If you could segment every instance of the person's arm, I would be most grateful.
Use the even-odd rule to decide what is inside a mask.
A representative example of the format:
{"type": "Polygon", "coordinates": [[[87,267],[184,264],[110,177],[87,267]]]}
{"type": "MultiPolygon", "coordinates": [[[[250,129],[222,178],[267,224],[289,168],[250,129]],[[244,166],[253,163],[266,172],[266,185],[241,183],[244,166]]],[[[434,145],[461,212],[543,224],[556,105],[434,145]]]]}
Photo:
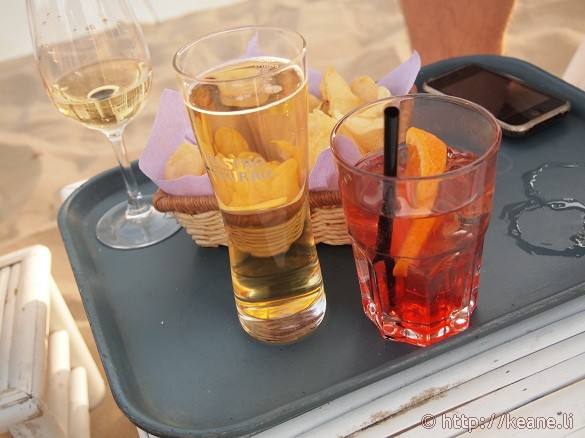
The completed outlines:
{"type": "Polygon", "coordinates": [[[420,54],[423,65],[429,64],[447,58],[475,54],[503,54],[504,38],[513,9],[515,0],[400,0],[401,7],[410,40],[412,49],[420,54]]]}

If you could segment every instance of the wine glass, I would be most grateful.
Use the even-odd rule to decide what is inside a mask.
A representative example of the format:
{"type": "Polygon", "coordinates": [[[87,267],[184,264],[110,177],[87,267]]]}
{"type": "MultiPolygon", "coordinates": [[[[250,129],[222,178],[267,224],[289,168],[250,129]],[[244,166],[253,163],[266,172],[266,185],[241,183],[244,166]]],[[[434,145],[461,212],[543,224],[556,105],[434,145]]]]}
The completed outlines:
{"type": "Polygon", "coordinates": [[[125,249],[145,247],[169,237],[181,227],[172,216],[156,211],[152,206],[150,198],[141,194],[126,154],[123,138],[124,128],[144,106],[152,84],[152,70],[149,52],[141,28],[126,0],[27,0],[29,22],[35,57],[44,88],[55,106],[65,116],[90,128],[103,132],[110,141],[120,165],[127,192],[127,201],[114,206],[99,219],[96,229],[96,236],[101,243],[114,248],[125,249]]]}

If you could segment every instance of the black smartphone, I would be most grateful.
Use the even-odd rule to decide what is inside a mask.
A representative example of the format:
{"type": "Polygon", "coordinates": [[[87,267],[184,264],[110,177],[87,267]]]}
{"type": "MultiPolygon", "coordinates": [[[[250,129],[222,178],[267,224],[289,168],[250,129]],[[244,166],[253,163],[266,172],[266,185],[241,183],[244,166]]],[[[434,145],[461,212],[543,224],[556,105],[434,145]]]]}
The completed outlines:
{"type": "Polygon", "coordinates": [[[528,134],[537,128],[567,113],[570,109],[570,102],[566,99],[538,88],[516,77],[486,67],[478,64],[468,64],[440,76],[427,80],[423,85],[423,90],[429,93],[450,95],[466,99],[482,106],[492,113],[498,121],[505,135],[516,137],[528,134]]]}

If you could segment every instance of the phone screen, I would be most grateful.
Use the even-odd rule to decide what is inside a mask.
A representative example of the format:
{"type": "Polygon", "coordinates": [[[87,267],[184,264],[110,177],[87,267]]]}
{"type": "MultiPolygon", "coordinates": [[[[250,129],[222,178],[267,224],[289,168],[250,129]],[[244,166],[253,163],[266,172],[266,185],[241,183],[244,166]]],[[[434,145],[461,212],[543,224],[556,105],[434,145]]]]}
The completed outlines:
{"type": "Polygon", "coordinates": [[[431,80],[425,85],[444,94],[463,98],[481,105],[493,114],[496,118],[509,125],[522,125],[549,112],[566,106],[567,101],[538,90],[516,79],[492,71],[477,65],[469,65],[445,75],[431,80]]]}

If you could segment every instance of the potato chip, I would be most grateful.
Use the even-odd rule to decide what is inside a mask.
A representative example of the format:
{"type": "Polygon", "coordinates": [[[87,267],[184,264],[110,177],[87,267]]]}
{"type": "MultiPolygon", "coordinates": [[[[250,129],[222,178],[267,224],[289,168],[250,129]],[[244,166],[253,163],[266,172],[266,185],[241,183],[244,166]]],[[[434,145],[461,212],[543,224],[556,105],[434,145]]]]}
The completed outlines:
{"type": "Polygon", "coordinates": [[[315,109],[320,109],[322,105],[322,100],[315,96],[309,93],[308,98],[308,109],[309,113],[313,111],[315,109]]]}
{"type": "Polygon", "coordinates": [[[308,141],[309,149],[309,169],[312,169],[320,153],[329,146],[329,137],[337,121],[320,110],[316,109],[308,116],[308,127],[309,137],[308,141]]]}
{"type": "Polygon", "coordinates": [[[188,175],[199,176],[205,173],[205,166],[198,147],[189,143],[181,143],[170,156],[165,164],[164,173],[164,179],[169,180],[176,179],[188,175]]]}
{"type": "Polygon", "coordinates": [[[362,75],[357,77],[351,82],[350,87],[353,93],[361,99],[365,103],[391,96],[389,89],[385,87],[377,85],[375,81],[370,77],[366,75],[362,75]]]}
{"type": "Polygon", "coordinates": [[[364,101],[355,95],[348,84],[338,72],[329,66],[324,72],[320,86],[321,93],[324,101],[323,110],[330,115],[335,111],[345,114],[364,103],[364,101]]]}
{"type": "Polygon", "coordinates": [[[391,93],[389,89],[385,87],[381,86],[377,86],[377,91],[378,91],[376,100],[391,96],[391,93]]]}
{"type": "MultiPolygon", "coordinates": [[[[269,169],[272,174],[271,178],[263,179],[248,178],[233,180],[230,187],[234,192],[228,205],[231,207],[247,207],[254,206],[257,208],[270,208],[282,205],[295,199],[298,195],[300,191],[298,164],[297,160],[292,157],[283,162],[273,161],[265,163],[267,171],[269,169]]],[[[253,159],[254,156],[261,156],[251,151],[250,153],[242,153],[238,156],[238,160],[253,159]]]]}
{"type": "MultiPolygon", "coordinates": [[[[352,110],[367,102],[390,96],[390,92],[387,88],[377,85],[371,77],[364,75],[357,76],[349,85],[335,68],[329,67],[324,71],[320,85],[322,100],[309,93],[308,138],[308,153],[309,169],[313,168],[318,157],[329,145],[329,139],[333,128],[339,119],[352,110]]],[[[382,128],[379,115],[366,112],[352,123],[347,124],[346,135],[351,136],[366,152],[374,148],[377,143],[376,138],[381,134],[382,128]]],[[[238,131],[226,127],[222,127],[216,131],[214,136],[207,132],[208,140],[213,137],[217,152],[221,154],[229,151],[237,155],[250,149],[245,139],[238,131]]],[[[297,156],[298,152],[290,142],[282,140],[273,142],[278,146],[272,150],[277,152],[275,156],[266,158],[284,161],[293,157],[301,161],[303,157],[297,156]]],[[[267,189],[259,184],[254,188],[257,192],[255,196],[261,198],[265,198],[267,189]]],[[[237,99],[236,95],[244,90],[234,90],[227,90],[230,98],[237,99]]],[[[229,77],[235,80],[240,77],[229,77]]],[[[277,192],[281,189],[275,188],[277,192]]]]}
{"type": "MultiPolygon", "coordinates": [[[[314,106],[309,115],[309,160],[311,169],[322,150],[329,146],[329,137],[334,126],[343,116],[352,110],[366,103],[392,95],[386,87],[377,85],[373,79],[366,75],[356,76],[349,85],[337,71],[330,67],[324,71],[320,87],[323,98],[320,106],[314,106]]],[[[367,110],[358,117],[354,118],[352,122],[346,124],[345,134],[353,138],[360,146],[364,153],[373,150],[379,144],[378,137],[382,135],[383,125],[378,111],[367,110]]]]}
{"type": "MultiPolygon", "coordinates": [[[[366,116],[353,117],[345,122],[345,134],[353,138],[354,141],[362,153],[363,154],[369,153],[380,146],[380,139],[383,134],[383,118],[379,117],[368,117],[365,112],[366,116]]],[[[343,116],[342,114],[338,113],[333,115],[334,118],[343,116]]]]}
{"type": "Polygon", "coordinates": [[[250,150],[249,146],[246,140],[239,131],[228,127],[222,126],[215,132],[215,145],[218,152],[225,154],[231,153],[237,155],[242,152],[246,152],[250,150]]]}
{"type": "Polygon", "coordinates": [[[284,140],[274,140],[273,143],[277,146],[278,154],[280,160],[285,160],[291,158],[297,158],[297,149],[291,142],[284,140]]]}
{"type": "Polygon", "coordinates": [[[266,91],[264,85],[265,79],[261,74],[261,68],[252,68],[244,70],[226,70],[215,73],[215,79],[220,79],[223,81],[218,83],[220,100],[223,105],[244,108],[260,106],[267,102],[268,98],[270,97],[270,93],[266,91]],[[259,79],[250,80],[255,75],[259,79]],[[246,79],[241,81],[238,79],[246,79]]]}
{"type": "Polygon", "coordinates": [[[350,85],[351,91],[363,101],[367,102],[375,100],[378,98],[378,87],[374,80],[370,77],[365,75],[361,75],[353,79],[350,85]]]}
{"type": "Polygon", "coordinates": [[[295,158],[291,158],[282,163],[274,170],[271,182],[271,197],[275,199],[282,197],[289,202],[293,201],[298,195],[300,191],[300,187],[298,173],[298,163],[295,158]]]}

